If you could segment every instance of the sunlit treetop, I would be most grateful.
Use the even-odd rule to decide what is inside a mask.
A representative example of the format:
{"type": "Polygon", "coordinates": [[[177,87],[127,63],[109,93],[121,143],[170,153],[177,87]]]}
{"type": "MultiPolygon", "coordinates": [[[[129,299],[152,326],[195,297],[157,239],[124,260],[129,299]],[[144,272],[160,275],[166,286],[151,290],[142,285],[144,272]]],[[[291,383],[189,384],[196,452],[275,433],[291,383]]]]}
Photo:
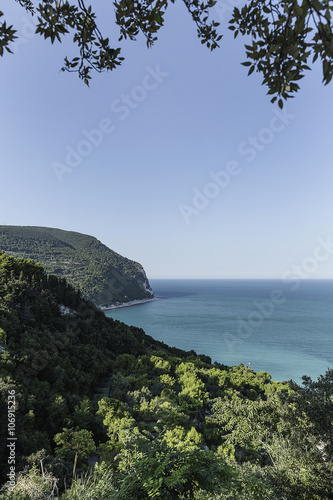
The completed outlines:
{"type": "MultiPolygon", "coordinates": [[[[241,64],[249,67],[248,75],[256,71],[261,73],[263,78],[262,83],[267,86],[273,102],[278,99],[279,106],[283,107],[283,100],[294,96],[299,88],[298,82],[317,59],[321,60],[323,72],[323,82],[326,86],[331,80],[333,73],[333,65],[332,61],[333,49],[332,17],[333,2],[329,0],[281,0],[254,0],[245,4],[241,9],[235,7],[228,23],[228,28],[234,32],[234,36],[245,35],[250,42],[245,45],[247,60],[241,64]]],[[[71,59],[64,58],[63,71],[77,72],[79,77],[88,85],[93,72],[111,71],[121,64],[124,59],[121,55],[121,47],[112,47],[108,38],[104,37],[99,28],[97,18],[91,6],[85,4],[84,0],[44,0],[39,3],[29,0],[16,0],[20,5],[37,18],[36,32],[51,40],[52,45],[56,40],[61,42],[64,36],[72,36],[73,42],[77,49],[77,55],[71,59]]],[[[157,40],[158,31],[164,24],[164,15],[168,6],[168,0],[114,0],[115,20],[119,33],[118,41],[125,39],[135,40],[140,33],[145,37],[147,47],[151,47],[157,40]]],[[[216,0],[182,0],[196,25],[199,39],[211,50],[218,48],[222,37],[220,24],[212,19],[216,0]]],[[[12,52],[11,47],[17,37],[13,26],[8,26],[4,18],[4,14],[0,10],[0,56],[7,52],[12,52]]]]}

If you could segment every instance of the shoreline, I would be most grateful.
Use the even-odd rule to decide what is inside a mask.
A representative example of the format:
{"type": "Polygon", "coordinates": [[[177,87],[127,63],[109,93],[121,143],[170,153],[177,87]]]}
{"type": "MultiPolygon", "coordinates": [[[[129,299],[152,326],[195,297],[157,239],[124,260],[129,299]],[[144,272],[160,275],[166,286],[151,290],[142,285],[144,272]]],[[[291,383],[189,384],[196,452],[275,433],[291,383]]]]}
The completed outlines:
{"type": "Polygon", "coordinates": [[[156,300],[155,296],[154,298],[148,299],[140,299],[122,303],[113,304],[109,306],[99,306],[100,310],[104,311],[133,306],[138,305],[156,300]]]}

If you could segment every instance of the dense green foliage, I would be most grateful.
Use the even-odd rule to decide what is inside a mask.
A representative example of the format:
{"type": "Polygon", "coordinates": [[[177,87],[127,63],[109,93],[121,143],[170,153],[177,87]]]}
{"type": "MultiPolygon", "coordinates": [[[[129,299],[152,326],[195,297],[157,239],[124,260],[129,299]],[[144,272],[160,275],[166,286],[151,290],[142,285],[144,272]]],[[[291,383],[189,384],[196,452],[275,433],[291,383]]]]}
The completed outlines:
{"type": "Polygon", "coordinates": [[[83,297],[93,301],[98,305],[106,307],[113,304],[152,298],[153,294],[142,266],[135,262],[121,256],[104,245],[95,238],[79,233],[50,228],[38,227],[10,226],[0,226],[0,249],[15,257],[29,258],[42,264],[47,274],[53,274],[61,278],[65,278],[70,284],[81,291],[83,297]]]}
{"type": "Polygon", "coordinates": [[[58,497],[62,500],[143,500],[151,498],[174,499],[329,499],[333,497],[333,369],[329,371],[316,382],[304,376],[304,388],[292,383],[274,382],[266,371],[257,373],[243,365],[231,367],[212,362],[208,357],[171,348],[145,335],[143,331],[105,317],[93,304],[86,301],[64,280],[45,275],[41,266],[30,260],[15,259],[2,253],[0,257],[0,326],[6,338],[0,357],[0,435],[2,483],[7,480],[8,460],[7,444],[9,395],[15,393],[16,476],[13,490],[4,485],[0,499],[50,499],[58,497]],[[93,470],[87,466],[97,458],[100,463],[93,470]]]}
{"type": "MultiPolygon", "coordinates": [[[[31,260],[16,259],[0,252],[0,327],[6,342],[0,358],[1,430],[3,440],[6,432],[6,394],[11,388],[16,390],[18,407],[16,427],[18,438],[17,456],[27,456],[41,448],[49,451],[54,446],[53,439],[54,435],[62,430],[65,422],[78,426],[87,424],[90,407],[84,398],[91,399],[101,378],[107,375],[117,355],[125,352],[136,354],[146,351],[150,345],[154,348],[164,345],[146,336],[141,329],[131,328],[117,321],[108,318],[91,303],[82,299],[79,293],[63,280],[51,275],[45,275],[42,267],[31,260]]],[[[2,439],[0,456],[4,459],[5,443],[2,439]]],[[[4,470],[2,462],[0,470],[4,470]]]]}
{"type": "MultiPolygon", "coordinates": [[[[262,74],[264,83],[268,88],[268,94],[273,94],[272,103],[279,97],[279,106],[283,107],[283,100],[292,97],[299,88],[298,83],[311,63],[317,59],[321,60],[323,71],[323,81],[326,85],[331,81],[333,74],[333,51],[332,2],[328,0],[249,0],[239,9],[235,6],[228,24],[235,35],[241,34],[251,39],[245,44],[247,60],[244,64],[249,66],[249,75],[255,70],[262,74]]],[[[64,70],[77,73],[88,86],[92,71],[110,71],[122,64],[121,47],[112,47],[109,38],[103,36],[99,28],[96,13],[82,0],[77,2],[52,0],[19,0],[20,4],[32,15],[37,13],[36,32],[53,42],[57,39],[60,43],[66,35],[72,35],[74,44],[77,48],[77,55],[71,59],[65,58],[64,70]]],[[[164,15],[169,5],[167,0],[115,0],[113,3],[119,41],[126,39],[135,40],[140,33],[144,36],[148,47],[152,46],[157,40],[157,33],[164,24],[164,15]]],[[[197,33],[202,43],[212,50],[218,47],[222,36],[218,31],[219,23],[210,18],[215,6],[223,12],[230,10],[230,6],[238,5],[238,2],[218,2],[214,0],[182,0],[197,28],[197,33]]],[[[11,51],[11,43],[16,39],[16,31],[4,21],[0,22],[0,55],[11,51]]],[[[0,11],[0,18],[4,15],[0,11]]]]}

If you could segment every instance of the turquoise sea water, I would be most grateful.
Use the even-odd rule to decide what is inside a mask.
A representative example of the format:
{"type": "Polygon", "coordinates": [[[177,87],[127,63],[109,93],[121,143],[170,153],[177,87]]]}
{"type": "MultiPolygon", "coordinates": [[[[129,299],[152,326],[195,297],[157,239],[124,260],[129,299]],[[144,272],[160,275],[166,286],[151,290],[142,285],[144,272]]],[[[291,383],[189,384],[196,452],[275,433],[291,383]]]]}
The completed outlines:
{"type": "Polygon", "coordinates": [[[298,284],[293,281],[286,283],[276,280],[149,280],[157,298],[155,301],[135,306],[106,311],[106,315],[132,325],[138,326],[144,329],[146,333],[173,346],[209,355],[212,359],[228,365],[237,365],[242,362],[257,371],[264,370],[270,372],[273,379],[282,381],[292,379],[301,384],[301,375],[308,375],[315,379],[329,368],[333,368],[333,280],[304,280],[298,284]]]}

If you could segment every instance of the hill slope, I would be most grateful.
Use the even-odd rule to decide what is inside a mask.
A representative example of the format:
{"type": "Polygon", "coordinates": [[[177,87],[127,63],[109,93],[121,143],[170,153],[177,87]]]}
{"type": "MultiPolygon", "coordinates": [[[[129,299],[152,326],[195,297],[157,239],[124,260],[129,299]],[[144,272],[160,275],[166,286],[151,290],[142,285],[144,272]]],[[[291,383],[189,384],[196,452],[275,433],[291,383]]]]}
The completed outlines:
{"type": "Polygon", "coordinates": [[[154,297],[143,267],[138,263],[121,256],[104,245],[94,237],[79,233],[52,228],[28,226],[0,226],[0,249],[15,257],[29,258],[42,264],[46,274],[53,274],[61,278],[65,278],[72,285],[81,291],[85,299],[91,300],[102,307],[138,300],[152,299],[154,297]]]}
{"type": "MultiPolygon", "coordinates": [[[[155,349],[165,349],[176,355],[190,355],[178,349],[171,349],[147,335],[139,328],[131,327],[107,317],[92,303],[82,299],[80,293],[67,284],[65,279],[45,275],[42,266],[30,260],[16,259],[0,251],[0,486],[7,479],[6,474],[9,470],[7,448],[9,408],[9,395],[14,394],[16,399],[13,432],[17,438],[16,455],[16,466],[18,470],[25,465],[25,457],[42,449],[50,452],[54,447],[53,436],[72,420],[74,425],[80,426],[80,419],[77,408],[85,397],[91,399],[100,380],[109,373],[117,356],[124,353],[132,355],[146,355],[155,349]]],[[[29,498],[19,494],[16,498],[29,498]]]]}
{"type": "Polygon", "coordinates": [[[86,301],[63,279],[45,275],[42,266],[30,260],[15,259],[0,251],[0,500],[7,500],[79,500],[149,500],[153,498],[195,500],[258,499],[331,500],[333,488],[333,369],[314,383],[308,376],[303,378],[304,390],[292,382],[286,383],[272,381],[268,372],[256,372],[243,365],[228,367],[211,361],[209,357],[172,348],[148,336],[139,328],[131,327],[107,317],[91,302],[86,301]],[[90,473],[87,467],[97,460],[101,463],[90,473]]]}

